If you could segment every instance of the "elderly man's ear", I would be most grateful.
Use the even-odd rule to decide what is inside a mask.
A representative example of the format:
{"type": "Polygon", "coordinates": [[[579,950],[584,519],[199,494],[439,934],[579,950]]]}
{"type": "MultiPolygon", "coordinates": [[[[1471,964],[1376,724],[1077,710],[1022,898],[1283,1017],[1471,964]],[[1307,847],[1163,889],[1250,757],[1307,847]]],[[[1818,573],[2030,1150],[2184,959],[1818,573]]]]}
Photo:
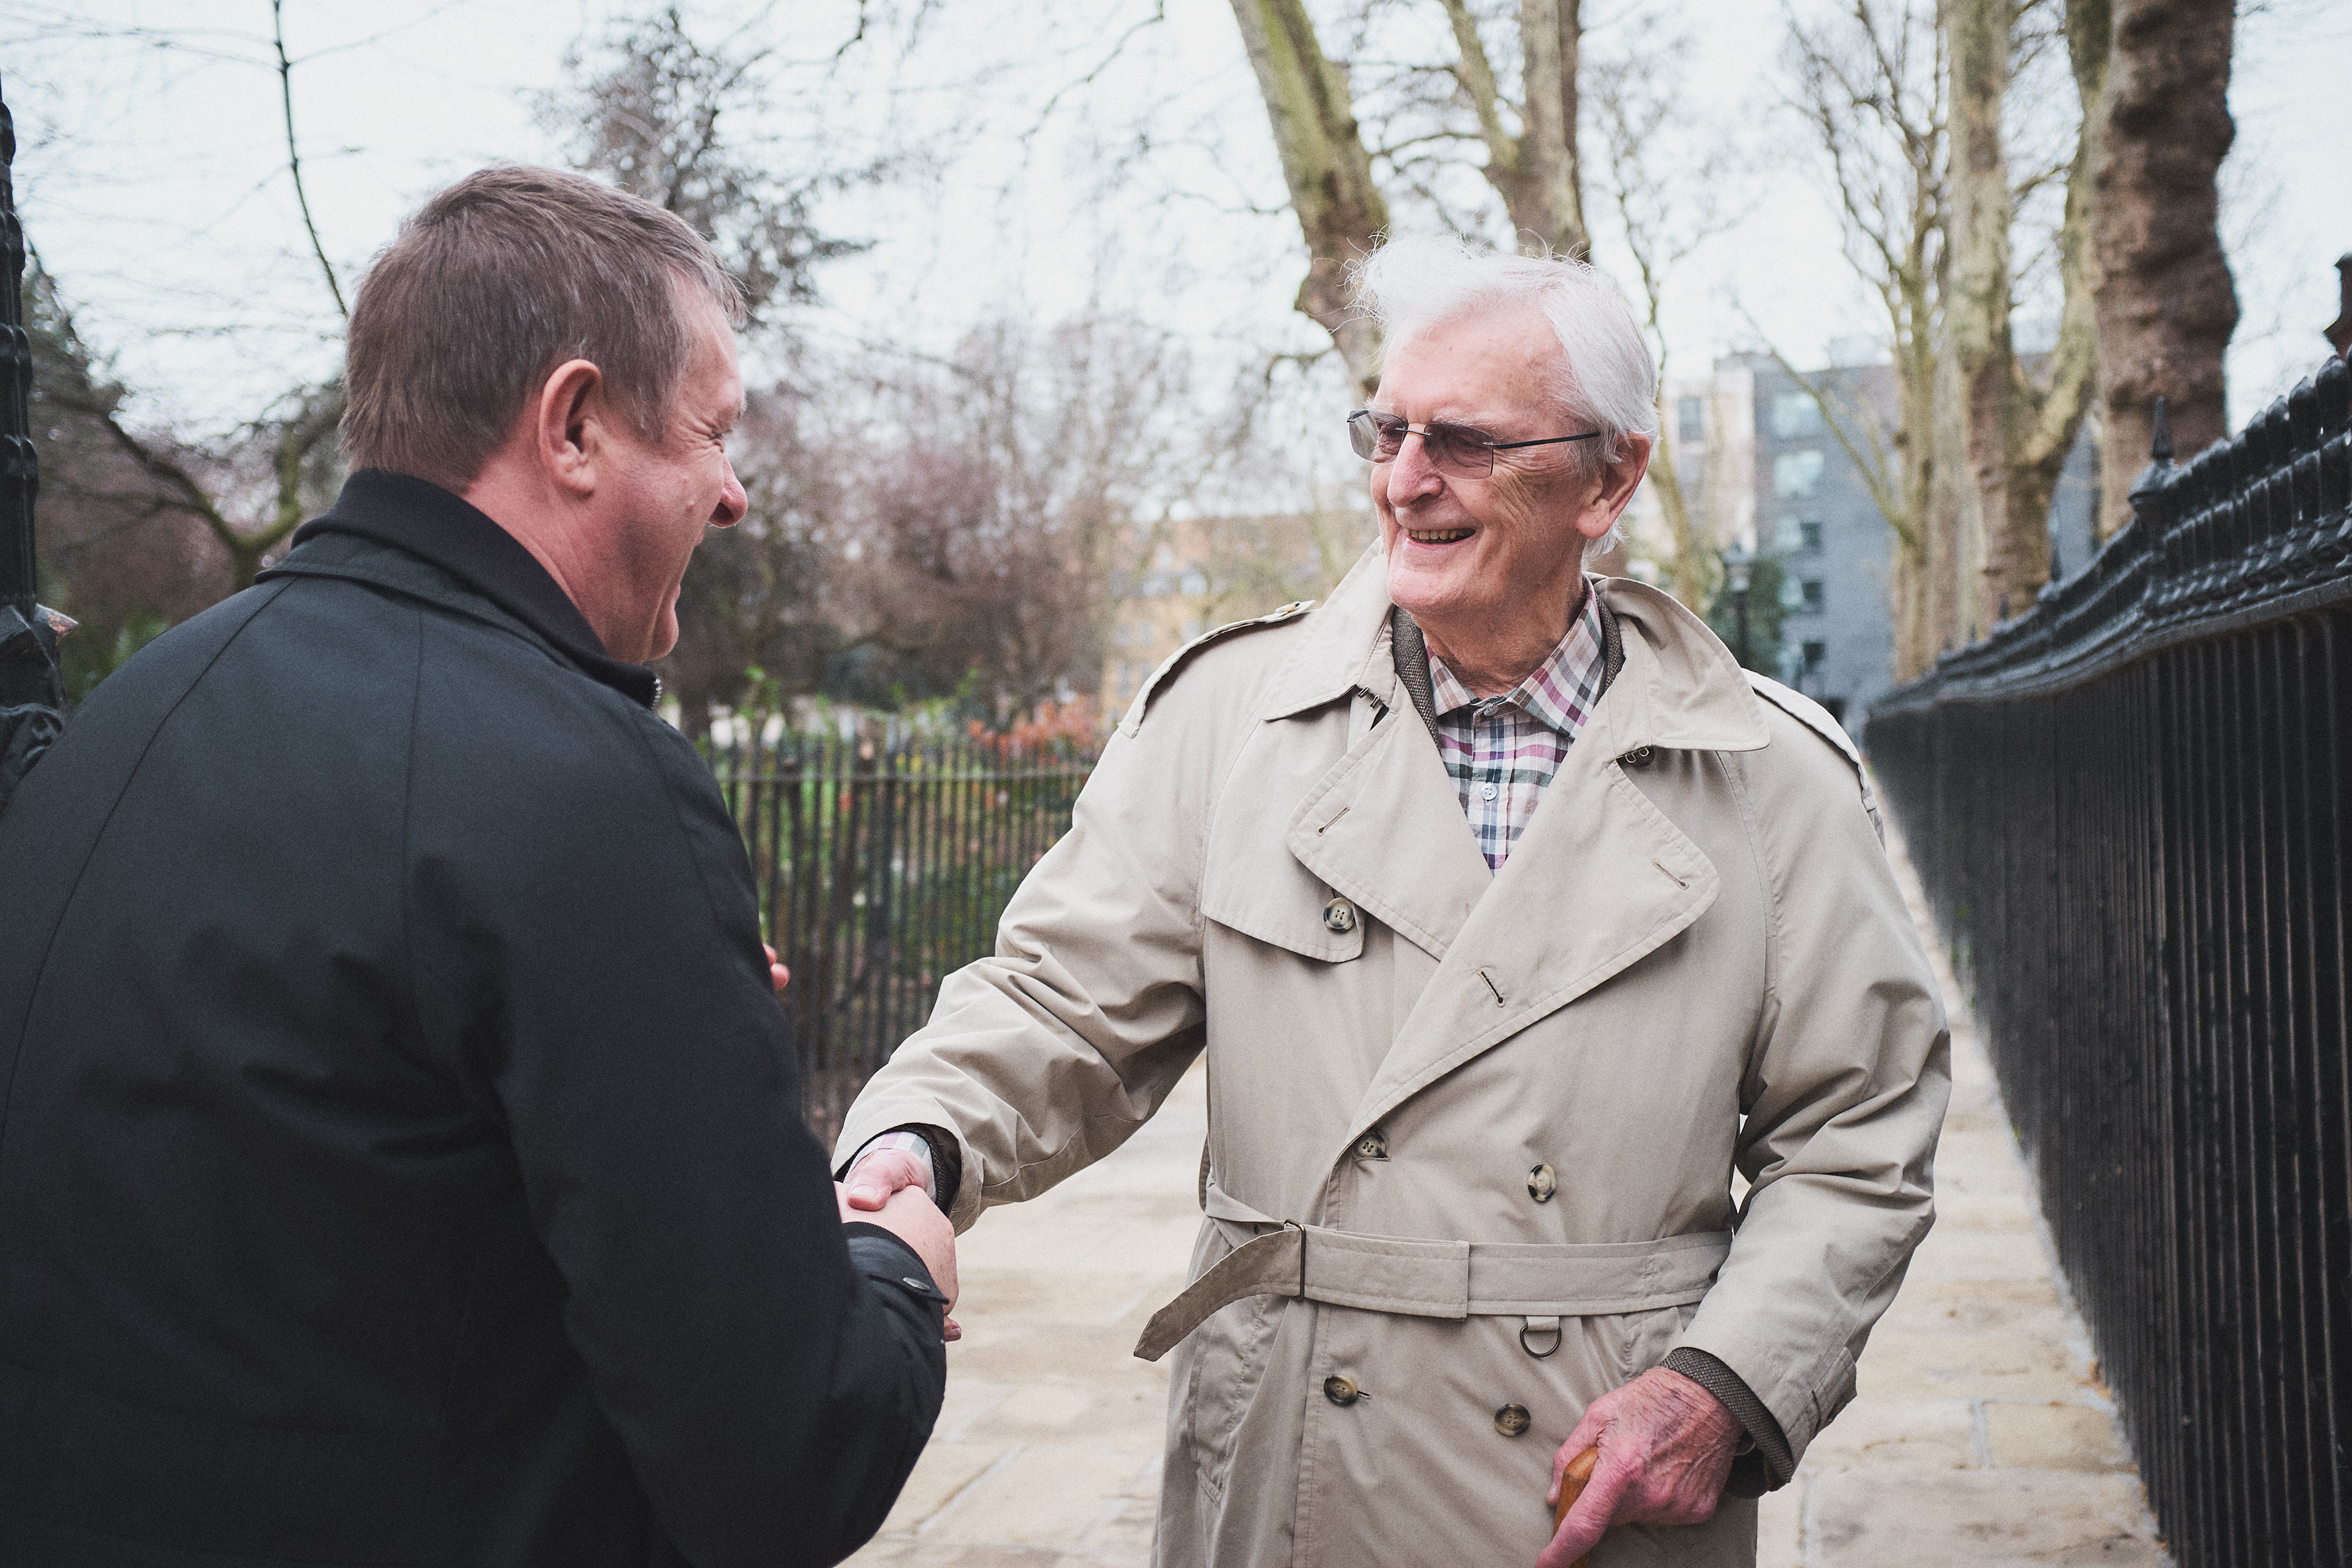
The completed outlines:
{"type": "Polygon", "coordinates": [[[1623,511],[1645,474],[1654,446],[1649,436],[1631,433],[1620,438],[1621,450],[1616,461],[1605,467],[1596,480],[1593,496],[1579,523],[1579,529],[1591,539],[1597,539],[1606,533],[1623,511]]]}
{"type": "Polygon", "coordinates": [[[533,416],[532,446],[542,470],[559,488],[583,501],[594,494],[600,476],[599,469],[611,457],[611,423],[614,419],[601,371],[593,361],[574,359],[557,367],[545,381],[531,411],[533,416]]]}

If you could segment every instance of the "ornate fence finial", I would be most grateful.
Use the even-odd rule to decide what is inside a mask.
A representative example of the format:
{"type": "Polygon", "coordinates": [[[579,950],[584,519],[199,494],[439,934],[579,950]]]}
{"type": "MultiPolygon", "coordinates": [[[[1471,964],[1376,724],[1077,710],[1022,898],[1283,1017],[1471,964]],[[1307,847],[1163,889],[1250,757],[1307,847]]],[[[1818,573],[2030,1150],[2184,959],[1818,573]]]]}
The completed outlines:
{"type": "Polygon", "coordinates": [[[2335,264],[2339,273],[2339,312],[2336,320],[2324,329],[2324,334],[2340,359],[2352,353],[2352,254],[2347,254],[2335,264]]]}

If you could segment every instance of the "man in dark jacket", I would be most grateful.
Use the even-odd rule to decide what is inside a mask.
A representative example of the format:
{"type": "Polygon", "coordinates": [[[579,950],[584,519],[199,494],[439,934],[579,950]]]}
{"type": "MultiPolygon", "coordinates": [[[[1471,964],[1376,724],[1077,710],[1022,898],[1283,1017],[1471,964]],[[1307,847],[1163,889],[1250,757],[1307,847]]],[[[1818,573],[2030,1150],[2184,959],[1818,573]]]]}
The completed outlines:
{"type": "Polygon", "coordinates": [[[947,1224],[918,1192],[845,1226],[822,1152],[799,1120],[794,1056],[771,984],[746,855],[707,767],[652,710],[680,573],[706,525],[738,521],[745,505],[722,444],[742,402],[731,341],[734,290],[692,231],[659,209],[568,175],[509,168],[473,176],[428,203],[372,270],[351,325],[345,441],[357,472],[261,583],[156,641],[88,700],[0,823],[0,1563],[188,1568],[251,1564],[803,1565],[835,1563],[877,1530],[937,1417],[954,1275],[947,1224]]]}

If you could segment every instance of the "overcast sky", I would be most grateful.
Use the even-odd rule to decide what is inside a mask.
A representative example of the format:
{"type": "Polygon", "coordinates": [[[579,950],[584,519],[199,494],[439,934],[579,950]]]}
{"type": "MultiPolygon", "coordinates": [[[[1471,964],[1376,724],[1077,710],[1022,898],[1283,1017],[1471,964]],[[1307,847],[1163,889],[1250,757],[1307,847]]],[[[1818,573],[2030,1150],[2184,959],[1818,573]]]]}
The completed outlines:
{"type": "MultiPolygon", "coordinates": [[[[1255,88],[1223,0],[947,0],[914,43],[886,26],[853,45],[856,0],[717,1],[687,7],[702,37],[740,26],[778,48],[780,100],[769,130],[792,157],[920,156],[929,170],[889,189],[843,197],[824,216],[872,248],[825,273],[826,303],[800,324],[812,340],[841,352],[938,350],[983,311],[1011,309],[1046,322],[1090,299],[1158,321],[1194,340],[1211,361],[1318,350],[1325,340],[1288,308],[1303,264],[1255,88]]],[[[30,236],[146,418],[200,433],[232,429],[291,384],[332,365],[335,319],[287,181],[267,0],[0,0],[0,68],[19,130],[17,194],[30,236]]],[[[557,141],[534,117],[534,96],[561,84],[565,47],[632,7],[596,0],[285,0],[297,120],[320,229],[347,288],[405,211],[436,186],[488,161],[550,161],[557,141]]],[[[2240,141],[2225,175],[2226,230],[2245,315],[2230,363],[2235,422],[2316,365],[2336,302],[2335,258],[2352,246],[2352,4],[2276,0],[2242,22],[2231,97],[2240,141]]],[[[1884,331],[1874,305],[1851,278],[1801,141],[1773,112],[1784,15],[1774,0],[1650,0],[1696,36],[1686,71],[1692,119],[1730,125],[1754,164],[1743,185],[1746,221],[1676,270],[1670,318],[1679,369],[1751,344],[1758,328],[1802,361],[1884,331]]],[[[1642,0],[1586,0],[1598,28],[1622,27],[1642,0]]]]}

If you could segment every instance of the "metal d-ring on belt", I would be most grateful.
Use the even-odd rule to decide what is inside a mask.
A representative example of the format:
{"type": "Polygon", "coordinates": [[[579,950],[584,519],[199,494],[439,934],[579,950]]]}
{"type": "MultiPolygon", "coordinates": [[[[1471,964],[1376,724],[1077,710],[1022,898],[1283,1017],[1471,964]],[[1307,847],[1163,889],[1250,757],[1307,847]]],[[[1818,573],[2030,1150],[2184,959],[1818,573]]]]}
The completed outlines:
{"type": "Polygon", "coordinates": [[[1687,1234],[1652,1241],[1580,1245],[1483,1243],[1377,1237],[1287,1220],[1236,1247],[1153,1315],[1136,1348],[1136,1356],[1155,1362],[1219,1308],[1249,1296],[1269,1295],[1408,1315],[1455,1320],[1482,1315],[1522,1315],[1521,1343],[1530,1355],[1546,1356],[1559,1349],[1564,1318],[1631,1312],[1694,1302],[1704,1297],[1731,1245],[1731,1231],[1687,1234]],[[1548,1332],[1551,1348],[1538,1351],[1529,1341],[1548,1332]]]}

